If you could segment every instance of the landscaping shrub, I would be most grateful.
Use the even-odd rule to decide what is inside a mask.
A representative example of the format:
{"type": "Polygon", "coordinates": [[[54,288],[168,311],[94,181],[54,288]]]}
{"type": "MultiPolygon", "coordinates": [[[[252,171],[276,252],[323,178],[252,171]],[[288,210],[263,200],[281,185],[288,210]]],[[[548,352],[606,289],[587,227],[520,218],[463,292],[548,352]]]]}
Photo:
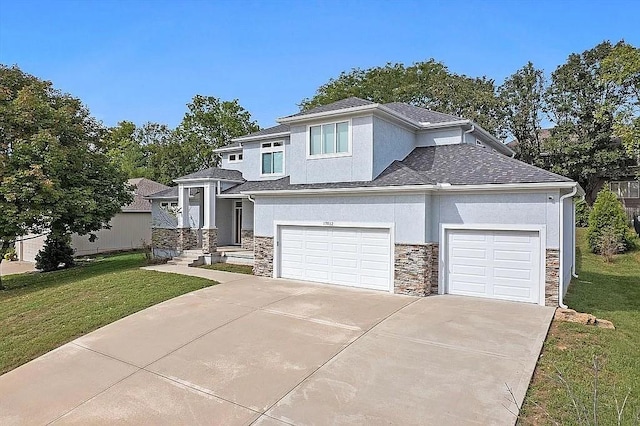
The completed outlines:
{"type": "Polygon", "coordinates": [[[36,256],[36,268],[46,272],[56,270],[60,268],[67,268],[73,266],[74,264],[73,254],[74,252],[71,246],[71,239],[69,235],[59,236],[61,235],[48,234],[44,247],[36,256]]]}
{"type": "Polygon", "coordinates": [[[4,255],[4,259],[8,261],[13,261],[17,260],[17,254],[15,250],[15,248],[9,248],[4,255]]]}
{"type": "Polygon", "coordinates": [[[608,238],[608,242],[618,247],[617,253],[623,252],[632,246],[632,238],[625,211],[621,203],[615,194],[605,187],[599,193],[589,215],[587,235],[590,248],[594,253],[601,253],[601,244],[605,233],[611,234],[608,238]]]}
{"type": "Polygon", "coordinates": [[[587,227],[588,223],[589,215],[591,211],[591,207],[587,204],[585,200],[581,198],[575,202],[575,211],[576,227],[587,227]]]}

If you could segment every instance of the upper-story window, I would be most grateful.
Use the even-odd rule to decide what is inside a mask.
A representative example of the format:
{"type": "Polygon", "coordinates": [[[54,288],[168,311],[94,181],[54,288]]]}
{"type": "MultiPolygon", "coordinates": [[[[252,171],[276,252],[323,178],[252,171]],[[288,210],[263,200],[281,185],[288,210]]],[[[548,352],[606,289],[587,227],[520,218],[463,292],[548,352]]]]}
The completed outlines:
{"type": "Polygon", "coordinates": [[[334,156],[348,154],[350,150],[349,143],[349,121],[309,126],[309,144],[308,151],[310,156],[334,156]]]}
{"type": "Polygon", "coordinates": [[[281,140],[277,142],[267,142],[261,144],[261,175],[275,175],[284,173],[284,144],[281,140]]]}
{"type": "Polygon", "coordinates": [[[243,159],[243,154],[241,153],[237,154],[229,154],[228,160],[230,163],[237,162],[241,162],[243,159]]]}
{"type": "Polygon", "coordinates": [[[633,181],[628,181],[610,182],[610,187],[611,191],[619,197],[624,198],[640,198],[640,181],[635,180],[633,181]]]}

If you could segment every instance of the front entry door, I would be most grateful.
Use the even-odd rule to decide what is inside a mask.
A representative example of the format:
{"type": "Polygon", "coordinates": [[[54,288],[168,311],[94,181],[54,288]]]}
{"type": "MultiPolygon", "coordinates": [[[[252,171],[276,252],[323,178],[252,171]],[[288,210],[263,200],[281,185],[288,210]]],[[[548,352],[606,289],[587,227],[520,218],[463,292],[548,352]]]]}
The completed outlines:
{"type": "Polygon", "coordinates": [[[241,244],[241,237],[242,215],[242,201],[234,201],[234,208],[234,244],[241,244]]]}

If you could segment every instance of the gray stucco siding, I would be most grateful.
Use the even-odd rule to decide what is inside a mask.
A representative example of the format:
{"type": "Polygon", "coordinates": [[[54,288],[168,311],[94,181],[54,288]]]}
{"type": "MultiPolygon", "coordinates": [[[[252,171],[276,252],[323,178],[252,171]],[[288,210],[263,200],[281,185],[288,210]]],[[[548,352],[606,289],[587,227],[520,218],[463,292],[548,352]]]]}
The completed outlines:
{"type": "Polygon", "coordinates": [[[443,195],[432,195],[431,202],[430,234],[426,237],[429,242],[439,242],[440,224],[467,224],[526,225],[546,225],[546,249],[559,249],[559,191],[547,192],[543,191],[527,192],[470,194],[466,193],[455,193],[443,195]]]}
{"type": "Polygon", "coordinates": [[[416,136],[416,147],[423,147],[441,145],[445,145],[458,144],[462,142],[462,138],[463,132],[462,128],[452,128],[454,129],[422,131],[418,132],[416,136]]]}
{"type": "Polygon", "coordinates": [[[231,163],[228,160],[228,154],[224,152],[222,162],[222,168],[241,171],[245,180],[261,180],[282,178],[282,174],[275,176],[261,176],[261,164],[262,160],[261,153],[261,144],[267,142],[284,141],[285,149],[284,175],[288,174],[291,169],[289,164],[291,156],[290,137],[277,137],[270,139],[266,139],[258,141],[244,142],[242,151],[233,151],[236,153],[243,152],[243,159],[241,162],[231,163]]]}
{"type": "Polygon", "coordinates": [[[254,230],[254,203],[246,199],[242,199],[242,222],[241,229],[246,230],[254,230]]]}
{"type": "Polygon", "coordinates": [[[375,178],[391,164],[394,160],[403,160],[415,148],[416,138],[415,133],[399,126],[388,122],[377,117],[373,117],[373,177],[375,178]]]}
{"type": "Polygon", "coordinates": [[[408,194],[406,195],[346,196],[292,197],[256,197],[255,210],[255,235],[265,237],[274,237],[274,221],[287,221],[328,222],[347,222],[356,224],[369,223],[390,223],[395,224],[395,243],[414,244],[424,244],[426,232],[425,210],[426,195],[422,194],[408,194]]]}
{"type": "Polygon", "coordinates": [[[307,158],[307,128],[308,124],[314,125],[339,121],[347,119],[334,119],[326,121],[309,123],[302,125],[292,126],[290,130],[291,134],[290,163],[290,180],[292,184],[335,182],[368,181],[373,179],[373,117],[369,116],[351,117],[351,155],[320,158],[307,158]]]}
{"type": "Polygon", "coordinates": [[[233,212],[232,208],[234,199],[222,199],[218,198],[216,201],[216,226],[217,230],[218,246],[223,246],[232,244],[232,220],[233,212]]]}

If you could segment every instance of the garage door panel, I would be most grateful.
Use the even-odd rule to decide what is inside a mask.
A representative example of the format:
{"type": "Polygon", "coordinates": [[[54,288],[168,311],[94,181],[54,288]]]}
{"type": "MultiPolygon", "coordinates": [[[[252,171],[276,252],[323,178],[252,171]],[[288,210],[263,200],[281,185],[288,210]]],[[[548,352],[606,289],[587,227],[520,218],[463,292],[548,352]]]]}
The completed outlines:
{"type": "Polygon", "coordinates": [[[494,250],[494,260],[516,261],[525,262],[532,262],[532,255],[531,250],[512,250],[508,251],[504,250],[494,250]]]}
{"type": "Polygon", "coordinates": [[[504,278],[503,279],[523,280],[527,282],[530,282],[532,278],[532,271],[527,269],[505,268],[495,267],[493,270],[493,275],[494,279],[504,278]]]}
{"type": "Polygon", "coordinates": [[[281,244],[280,257],[280,275],[284,277],[385,290],[389,290],[390,282],[391,241],[388,230],[380,229],[283,226],[280,231],[281,244]],[[297,240],[296,244],[289,240],[297,240]]]}
{"type": "Polygon", "coordinates": [[[459,258],[482,259],[487,259],[487,253],[486,249],[480,248],[475,249],[467,248],[459,248],[454,248],[452,253],[453,257],[459,258]]]}
{"type": "Polygon", "coordinates": [[[459,230],[449,230],[447,236],[447,292],[454,294],[473,295],[482,297],[538,303],[540,295],[540,281],[541,267],[539,233],[535,231],[459,230]]]}
{"type": "Polygon", "coordinates": [[[486,273],[486,266],[464,265],[460,264],[456,264],[452,266],[452,273],[455,274],[485,277],[486,273]]]}

